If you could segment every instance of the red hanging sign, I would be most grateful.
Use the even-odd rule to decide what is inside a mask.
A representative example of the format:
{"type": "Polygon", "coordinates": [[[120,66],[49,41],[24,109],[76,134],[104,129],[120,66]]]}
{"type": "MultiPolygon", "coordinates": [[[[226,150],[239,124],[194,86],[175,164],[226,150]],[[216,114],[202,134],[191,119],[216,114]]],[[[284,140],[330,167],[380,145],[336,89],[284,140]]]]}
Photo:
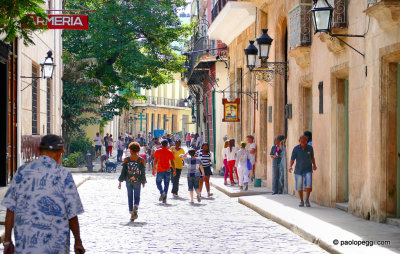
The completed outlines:
{"type": "Polygon", "coordinates": [[[45,19],[39,18],[41,17],[34,16],[35,22],[38,27],[45,27],[49,29],[54,29],[77,30],[88,30],[89,25],[88,16],[89,15],[67,15],[57,14],[55,15],[50,15],[45,19]]]}
{"type": "Polygon", "coordinates": [[[222,101],[222,102],[224,106],[224,117],[222,121],[225,122],[240,122],[239,114],[240,100],[239,98],[233,101],[228,101],[228,100],[224,98],[222,101]]]}

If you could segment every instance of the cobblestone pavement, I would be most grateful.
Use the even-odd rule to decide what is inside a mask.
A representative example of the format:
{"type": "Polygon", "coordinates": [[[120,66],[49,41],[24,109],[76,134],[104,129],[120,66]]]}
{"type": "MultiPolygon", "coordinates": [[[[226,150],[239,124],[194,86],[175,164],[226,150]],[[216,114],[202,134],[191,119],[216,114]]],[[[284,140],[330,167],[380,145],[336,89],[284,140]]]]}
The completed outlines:
{"type": "Polygon", "coordinates": [[[213,199],[203,199],[200,204],[190,204],[185,177],[181,178],[180,199],[173,199],[169,193],[167,206],[158,202],[159,194],[155,184],[155,177],[148,175],[148,183],[142,191],[141,201],[138,220],[134,222],[129,221],[130,216],[128,212],[126,188],[123,183],[121,190],[117,189],[119,173],[99,173],[91,175],[91,179],[85,183],[78,189],[86,212],[79,217],[81,226],[81,236],[87,253],[226,253],[323,253],[324,251],[315,245],[299,237],[283,227],[259,215],[253,211],[239,204],[236,198],[230,198],[214,189],[213,199]]]}

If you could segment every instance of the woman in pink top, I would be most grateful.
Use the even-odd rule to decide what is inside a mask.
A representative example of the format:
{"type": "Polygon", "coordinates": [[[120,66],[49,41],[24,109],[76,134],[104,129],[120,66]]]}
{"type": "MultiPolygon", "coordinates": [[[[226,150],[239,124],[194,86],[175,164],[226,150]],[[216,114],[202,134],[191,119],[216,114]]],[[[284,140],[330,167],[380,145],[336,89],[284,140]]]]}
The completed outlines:
{"type": "Polygon", "coordinates": [[[189,149],[191,142],[191,136],[189,132],[186,137],[186,144],[189,149]]]}

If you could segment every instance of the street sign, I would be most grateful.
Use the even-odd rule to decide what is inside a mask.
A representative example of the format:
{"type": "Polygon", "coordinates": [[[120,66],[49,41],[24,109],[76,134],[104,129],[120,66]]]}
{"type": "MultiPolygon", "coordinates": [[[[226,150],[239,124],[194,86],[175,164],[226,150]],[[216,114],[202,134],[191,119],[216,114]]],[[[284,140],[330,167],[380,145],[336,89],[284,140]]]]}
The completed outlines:
{"type": "Polygon", "coordinates": [[[76,30],[88,30],[89,25],[88,16],[89,15],[68,15],[57,14],[53,15],[50,15],[45,19],[35,16],[33,16],[36,24],[38,27],[52,29],[76,30]]]}

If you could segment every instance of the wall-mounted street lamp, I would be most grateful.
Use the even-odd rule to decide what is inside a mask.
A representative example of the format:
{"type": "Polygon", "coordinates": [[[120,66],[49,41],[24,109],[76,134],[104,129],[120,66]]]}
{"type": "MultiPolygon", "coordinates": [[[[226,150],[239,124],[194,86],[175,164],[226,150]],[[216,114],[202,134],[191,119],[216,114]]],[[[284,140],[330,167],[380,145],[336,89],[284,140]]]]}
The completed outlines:
{"type": "MultiPolygon", "coordinates": [[[[40,64],[41,68],[41,76],[32,76],[30,77],[26,76],[22,76],[19,78],[23,78],[38,79],[42,78],[45,79],[52,79],[53,74],[55,65],[54,62],[54,60],[52,56],[52,52],[51,50],[47,52],[47,57],[45,57],[44,63],[42,63],[40,64]]],[[[20,91],[24,91],[25,89],[33,84],[33,81],[32,83],[28,85],[20,91]]]]}
{"type": "Polygon", "coordinates": [[[197,120],[195,115],[192,115],[192,122],[193,124],[198,122],[197,121],[197,120]]]}
{"type": "Polygon", "coordinates": [[[35,76],[29,77],[25,76],[21,76],[21,78],[26,78],[37,79],[42,78],[47,79],[51,79],[53,75],[55,65],[54,62],[52,55],[52,51],[51,50],[47,52],[47,57],[45,57],[45,62],[40,64],[41,68],[42,75],[40,76],[35,76]]]}
{"type": "Polygon", "coordinates": [[[351,48],[364,57],[365,55],[338,37],[357,37],[364,38],[366,34],[362,35],[339,34],[332,34],[332,24],[334,8],[331,6],[327,0],[313,0],[314,2],[312,9],[309,11],[311,14],[314,26],[314,34],[320,32],[326,33],[333,37],[335,37],[346,45],[351,48]]]}
{"type": "Polygon", "coordinates": [[[42,77],[45,79],[51,79],[53,75],[55,65],[54,62],[52,55],[52,51],[48,51],[47,54],[47,58],[46,56],[45,60],[43,64],[41,64],[42,68],[42,77]]]}
{"type": "Polygon", "coordinates": [[[246,65],[252,73],[254,72],[257,80],[263,80],[269,82],[273,80],[276,72],[277,73],[286,77],[287,79],[288,66],[288,62],[268,62],[270,50],[273,40],[268,34],[268,29],[262,29],[262,35],[256,39],[259,49],[254,45],[254,41],[250,39],[250,45],[244,49],[246,57],[246,65]],[[257,54],[261,60],[261,64],[260,68],[255,69],[257,58],[257,54]]]}

